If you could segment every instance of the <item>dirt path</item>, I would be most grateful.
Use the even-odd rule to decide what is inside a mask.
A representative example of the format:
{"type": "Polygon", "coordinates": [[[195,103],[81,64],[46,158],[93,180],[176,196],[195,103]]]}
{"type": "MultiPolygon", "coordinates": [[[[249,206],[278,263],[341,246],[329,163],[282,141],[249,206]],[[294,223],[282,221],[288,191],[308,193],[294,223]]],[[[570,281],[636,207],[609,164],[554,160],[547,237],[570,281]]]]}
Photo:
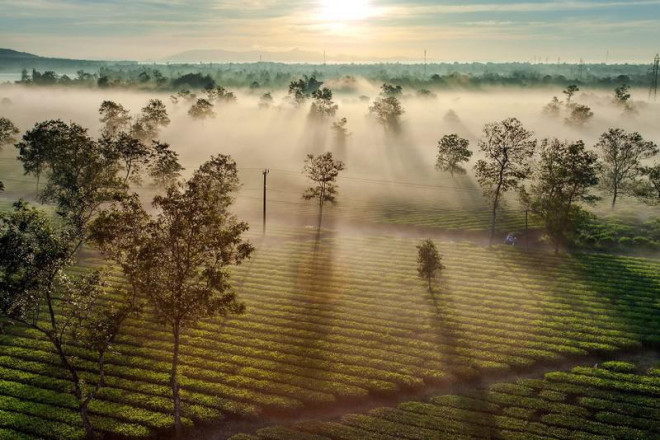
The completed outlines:
{"type": "Polygon", "coordinates": [[[300,411],[281,414],[267,414],[255,419],[229,419],[219,424],[194,428],[184,434],[184,438],[192,440],[225,440],[238,433],[253,433],[261,428],[274,425],[285,425],[308,420],[330,421],[339,419],[344,415],[352,413],[363,413],[379,407],[393,407],[405,401],[424,400],[435,395],[464,393],[499,382],[512,381],[522,378],[542,378],[546,372],[570,369],[577,366],[590,366],[610,360],[629,361],[635,363],[642,369],[660,362],[660,352],[645,347],[636,350],[624,351],[608,356],[585,356],[568,359],[560,363],[537,365],[533,367],[513,372],[494,374],[485,374],[475,380],[430,386],[414,390],[402,391],[386,396],[373,396],[357,401],[337,401],[330,405],[307,407],[300,411]]]}

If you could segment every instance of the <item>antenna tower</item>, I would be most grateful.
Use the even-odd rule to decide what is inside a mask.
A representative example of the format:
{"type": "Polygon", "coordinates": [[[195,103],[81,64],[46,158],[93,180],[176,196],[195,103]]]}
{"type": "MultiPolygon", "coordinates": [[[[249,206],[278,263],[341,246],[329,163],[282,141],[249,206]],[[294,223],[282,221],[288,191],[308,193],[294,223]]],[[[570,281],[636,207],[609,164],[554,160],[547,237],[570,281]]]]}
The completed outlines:
{"type": "Polygon", "coordinates": [[[660,54],[656,54],[653,63],[650,73],[651,75],[651,83],[649,91],[649,100],[653,95],[654,100],[657,100],[658,79],[659,75],[660,63],[660,54]]]}

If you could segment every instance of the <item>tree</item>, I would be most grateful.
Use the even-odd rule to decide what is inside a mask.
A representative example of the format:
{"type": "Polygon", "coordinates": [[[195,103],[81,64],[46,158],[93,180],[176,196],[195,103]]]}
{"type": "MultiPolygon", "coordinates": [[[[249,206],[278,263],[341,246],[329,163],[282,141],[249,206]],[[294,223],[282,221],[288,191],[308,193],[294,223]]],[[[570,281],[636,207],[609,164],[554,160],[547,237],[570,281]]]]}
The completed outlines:
{"type": "Polygon", "coordinates": [[[348,137],[352,134],[348,132],[347,125],[347,118],[343,116],[340,120],[333,122],[331,129],[334,133],[336,144],[340,147],[345,147],[348,137]]]}
{"type": "Polygon", "coordinates": [[[402,94],[402,87],[399,85],[394,85],[386,83],[384,83],[381,87],[381,95],[384,97],[397,96],[401,96],[402,94]]]}
{"type": "Polygon", "coordinates": [[[102,131],[102,134],[109,137],[116,137],[120,132],[124,132],[129,130],[131,123],[131,118],[128,110],[124,108],[121,104],[106,100],[102,102],[102,103],[99,109],[99,114],[101,115],[100,122],[104,124],[102,131]]]}
{"type": "Polygon", "coordinates": [[[104,230],[111,230],[113,236],[126,241],[113,244],[120,251],[112,251],[124,270],[140,274],[135,279],[138,289],[148,300],[161,322],[171,330],[173,338],[172,364],[170,375],[173,398],[175,427],[178,437],[181,433],[179,374],[178,370],[180,338],[183,331],[204,318],[244,313],[244,305],[238,302],[236,295],[231,289],[229,266],[239,264],[251,255],[253,247],[240,236],[249,228],[246,223],[238,221],[229,210],[233,201],[233,195],[239,186],[236,163],[229,156],[219,155],[202,165],[187,183],[169,186],[165,195],[155,197],[153,205],[159,211],[155,217],[149,217],[137,200],[117,206],[101,214],[98,221],[104,230]]]}
{"type": "Polygon", "coordinates": [[[625,83],[618,87],[614,89],[614,98],[613,100],[615,104],[623,108],[625,114],[631,115],[637,112],[637,111],[634,105],[630,100],[631,96],[630,91],[630,87],[625,83]]]}
{"type": "Polygon", "coordinates": [[[313,186],[309,188],[304,192],[303,197],[305,200],[318,199],[321,214],[325,202],[335,203],[336,199],[335,197],[337,193],[336,179],[340,171],[344,170],[346,165],[341,161],[335,161],[331,152],[327,152],[317,156],[312,154],[308,154],[305,160],[305,164],[303,171],[313,183],[313,186]]]}
{"type": "Polygon", "coordinates": [[[271,106],[273,102],[273,98],[271,92],[266,92],[260,97],[259,102],[259,108],[265,109],[270,107],[271,106]]]}
{"type": "Polygon", "coordinates": [[[323,82],[317,80],[315,75],[310,76],[304,75],[303,78],[296,81],[292,81],[289,85],[289,89],[288,93],[293,102],[297,106],[299,106],[305,102],[315,92],[320,89],[323,82]]]}
{"type": "Polygon", "coordinates": [[[191,107],[188,111],[188,114],[194,119],[202,120],[215,117],[215,113],[213,110],[213,104],[207,100],[200,97],[191,107]]]}
{"type": "Polygon", "coordinates": [[[400,128],[400,118],[405,112],[396,96],[389,96],[387,97],[380,97],[375,99],[372,106],[369,107],[370,113],[375,116],[376,120],[380,123],[387,129],[397,132],[400,128]]]}
{"type": "Polygon", "coordinates": [[[577,219],[581,218],[579,203],[594,203],[598,198],[588,193],[598,182],[598,174],[599,168],[597,155],[593,152],[586,150],[583,141],[572,142],[544,139],[541,144],[540,151],[540,159],[533,176],[533,182],[530,193],[530,206],[531,212],[542,220],[547,234],[554,245],[555,253],[558,253],[560,245],[575,228],[577,219]]]}
{"type": "Polygon", "coordinates": [[[580,104],[572,103],[569,108],[571,112],[569,117],[565,118],[565,124],[577,127],[581,127],[587,123],[593,116],[593,112],[591,111],[590,107],[580,104]]]}
{"type": "Polygon", "coordinates": [[[567,86],[567,88],[562,92],[565,94],[567,98],[566,102],[568,107],[569,104],[570,105],[572,97],[574,96],[574,94],[580,90],[578,86],[574,84],[567,86]]]}
{"type": "Polygon", "coordinates": [[[660,204],[660,163],[656,163],[654,166],[642,167],[639,170],[643,178],[635,187],[635,195],[645,203],[654,206],[660,204]]]}
{"type": "Polygon", "coordinates": [[[141,173],[148,165],[151,159],[151,152],[149,147],[139,139],[125,132],[121,132],[115,137],[111,138],[106,135],[101,139],[101,143],[107,148],[109,156],[116,158],[123,169],[125,174],[123,180],[124,184],[133,183],[140,184],[142,180],[141,173]]]}
{"type": "Polygon", "coordinates": [[[24,134],[21,141],[15,145],[19,152],[18,159],[23,163],[24,174],[33,174],[36,178],[36,187],[37,197],[39,194],[39,188],[40,178],[42,174],[47,168],[47,160],[58,141],[58,137],[67,129],[67,125],[60,120],[51,120],[35,124],[34,128],[24,134]]]}
{"type": "Polygon", "coordinates": [[[630,87],[626,84],[622,84],[622,85],[614,89],[614,99],[615,103],[622,104],[626,104],[631,97],[630,91],[630,87]]]}
{"type": "Polygon", "coordinates": [[[331,90],[325,87],[316,91],[312,95],[314,100],[312,103],[310,111],[310,117],[323,121],[334,116],[338,108],[338,106],[332,100],[333,95],[331,90]]]}
{"type": "Polygon", "coordinates": [[[74,253],[80,239],[76,233],[65,226],[57,228],[48,215],[20,201],[14,204],[13,211],[0,214],[0,314],[16,323],[37,331],[51,343],[73,386],[72,393],[76,398],[87,439],[94,439],[94,430],[88,417],[88,406],[104,385],[105,354],[111,348],[124,320],[136,312],[135,297],[124,291],[115,298],[110,298],[103,281],[101,271],[97,270],[85,275],[75,275],[64,272],[72,265],[74,253]],[[81,370],[90,371],[89,363],[79,359],[72,347],[80,346],[96,354],[96,380],[88,382],[81,377],[81,370]],[[46,307],[48,317],[45,321],[39,320],[40,310],[46,307]]]}
{"type": "Polygon", "coordinates": [[[223,87],[217,86],[213,88],[207,88],[206,91],[208,97],[208,101],[213,103],[214,102],[222,102],[227,103],[236,102],[237,99],[234,93],[227,90],[223,87]]]}
{"type": "Polygon", "coordinates": [[[418,252],[418,256],[417,260],[418,264],[418,272],[419,276],[427,281],[429,292],[432,292],[432,281],[436,276],[437,273],[445,268],[441,262],[441,257],[435,245],[431,239],[427,239],[417,246],[418,252]]]}
{"type": "MultiPolygon", "coordinates": [[[[12,144],[16,142],[16,136],[19,132],[18,128],[8,119],[0,116],[0,151],[2,151],[2,148],[6,145],[12,144]]],[[[4,185],[0,180],[0,191],[4,191],[4,185]]]]}
{"type": "Polygon", "coordinates": [[[179,163],[178,158],[178,154],[170,148],[169,144],[156,141],[154,141],[152,145],[151,161],[149,167],[149,174],[153,179],[155,184],[162,187],[165,187],[175,182],[179,177],[184,168],[179,163]]]}
{"type": "Polygon", "coordinates": [[[562,102],[555,96],[550,103],[545,106],[543,110],[543,113],[547,116],[555,118],[559,117],[559,116],[561,112],[561,108],[562,102]]]}
{"type": "Polygon", "coordinates": [[[527,177],[531,171],[531,161],[536,145],[536,140],[532,138],[533,133],[525,129],[517,118],[509,118],[497,123],[488,123],[484,128],[484,139],[478,143],[486,158],[478,160],[475,166],[475,173],[478,181],[484,191],[485,196],[490,199],[492,211],[490,242],[491,246],[494,239],[497,213],[503,193],[511,189],[517,188],[521,181],[527,177]]]}
{"type": "Polygon", "coordinates": [[[621,129],[610,129],[601,135],[595,147],[598,151],[603,165],[601,179],[604,186],[612,196],[612,208],[614,208],[619,195],[633,192],[640,173],[641,161],[652,157],[658,153],[658,147],[652,141],[645,141],[641,135],[637,132],[628,133],[621,129]]]}
{"type": "Polygon", "coordinates": [[[469,144],[468,140],[460,137],[456,134],[442,136],[442,138],[438,143],[438,151],[436,163],[436,169],[445,172],[449,172],[453,178],[454,173],[461,174],[466,174],[465,170],[460,164],[463,162],[468,162],[473,153],[468,148],[469,144]]]}
{"type": "Polygon", "coordinates": [[[158,136],[160,129],[169,125],[170,121],[166,107],[160,99],[151,99],[146,106],[142,108],[140,116],[136,120],[132,128],[133,136],[145,142],[153,140],[158,136]]]}
{"type": "Polygon", "coordinates": [[[87,414],[88,404],[103,385],[104,358],[125,318],[135,311],[135,298],[128,293],[119,301],[110,301],[103,286],[103,275],[99,270],[86,275],[68,274],[79,249],[89,236],[89,224],[102,206],[125,196],[125,186],[117,175],[120,169],[115,156],[100,143],[89,137],[87,130],[74,123],[66,124],[61,121],[47,121],[38,124],[25,134],[18,145],[26,174],[49,169],[47,185],[40,195],[41,201],[54,203],[59,220],[54,222],[44,213],[29,207],[23,202],[17,202],[12,213],[3,215],[0,224],[0,313],[17,322],[39,331],[52,343],[62,366],[69,374],[87,437],[92,438],[94,433],[87,414]],[[73,342],[97,353],[98,381],[89,385],[81,379],[75,353],[69,351],[73,342]],[[39,314],[44,305],[48,311],[47,325],[40,322],[39,314]]]}

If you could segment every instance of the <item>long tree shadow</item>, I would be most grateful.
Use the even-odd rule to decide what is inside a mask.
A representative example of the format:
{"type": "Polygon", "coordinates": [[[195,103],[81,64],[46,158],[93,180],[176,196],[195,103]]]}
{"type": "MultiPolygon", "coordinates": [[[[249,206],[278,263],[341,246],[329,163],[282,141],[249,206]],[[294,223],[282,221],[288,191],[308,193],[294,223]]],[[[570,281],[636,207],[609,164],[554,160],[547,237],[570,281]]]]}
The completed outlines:
{"type": "MultiPolygon", "coordinates": [[[[562,333],[576,332],[589,335],[592,340],[603,339],[603,346],[594,345],[589,354],[607,354],[617,350],[634,349],[641,344],[657,347],[660,335],[660,262],[656,260],[626,257],[604,254],[566,253],[555,255],[542,251],[512,250],[505,252],[499,251],[501,263],[522,274],[530,274],[539,279],[536,284],[543,283],[533,294],[533,298],[543,297],[555,305],[567,308],[574,318],[565,321],[560,329],[562,333]]],[[[561,314],[558,308],[550,307],[546,309],[550,319],[561,314]]]]}

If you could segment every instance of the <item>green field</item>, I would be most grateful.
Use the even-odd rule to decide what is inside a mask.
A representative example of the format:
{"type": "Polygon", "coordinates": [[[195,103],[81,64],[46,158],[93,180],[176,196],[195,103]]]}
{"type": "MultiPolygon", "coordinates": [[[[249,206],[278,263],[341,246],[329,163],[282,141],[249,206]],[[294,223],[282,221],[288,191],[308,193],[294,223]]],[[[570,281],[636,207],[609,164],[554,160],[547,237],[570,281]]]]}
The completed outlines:
{"type": "MultiPolygon", "coordinates": [[[[222,425],[221,418],[277,417],[308,408],[326,407],[344,402],[368,401],[371,396],[383,396],[492,375],[522,372],[539,365],[560,365],[565,361],[589,355],[615,356],[619,351],[655,347],[660,340],[660,261],[649,259],[586,254],[555,257],[543,252],[497,247],[491,250],[469,243],[438,243],[446,268],[432,296],[415,274],[416,239],[359,235],[323,230],[320,235],[300,228],[272,228],[266,241],[254,234],[257,251],[251,262],[234,271],[235,287],[249,309],[246,315],[228,320],[208,320],[182,338],[183,410],[187,425],[211,423],[222,425]]],[[[90,407],[96,426],[103,432],[138,437],[153,435],[171,428],[169,389],[170,333],[147,314],[142,320],[128,322],[107,361],[107,385],[90,407]]],[[[70,385],[50,344],[20,327],[5,324],[0,343],[0,411],[7,415],[0,418],[8,437],[66,439],[83,437],[74,399],[65,393],[70,385]]],[[[84,267],[101,263],[90,251],[83,258],[84,267]]],[[[95,358],[82,349],[77,352],[82,360],[95,358]]],[[[112,283],[123,282],[117,274],[112,283]]]]}
{"type": "Polygon", "coordinates": [[[632,364],[614,362],[598,367],[577,367],[569,371],[548,372],[543,379],[521,379],[515,382],[503,382],[462,394],[448,394],[434,396],[423,402],[415,401],[401,403],[395,408],[379,408],[364,414],[349,414],[334,422],[302,422],[289,427],[277,426],[260,429],[255,435],[240,434],[233,436],[230,440],[316,440],[331,439],[335,440],[442,439],[574,439],[595,440],[618,439],[657,439],[660,435],[660,370],[652,368],[647,372],[635,372],[632,364]]]}

